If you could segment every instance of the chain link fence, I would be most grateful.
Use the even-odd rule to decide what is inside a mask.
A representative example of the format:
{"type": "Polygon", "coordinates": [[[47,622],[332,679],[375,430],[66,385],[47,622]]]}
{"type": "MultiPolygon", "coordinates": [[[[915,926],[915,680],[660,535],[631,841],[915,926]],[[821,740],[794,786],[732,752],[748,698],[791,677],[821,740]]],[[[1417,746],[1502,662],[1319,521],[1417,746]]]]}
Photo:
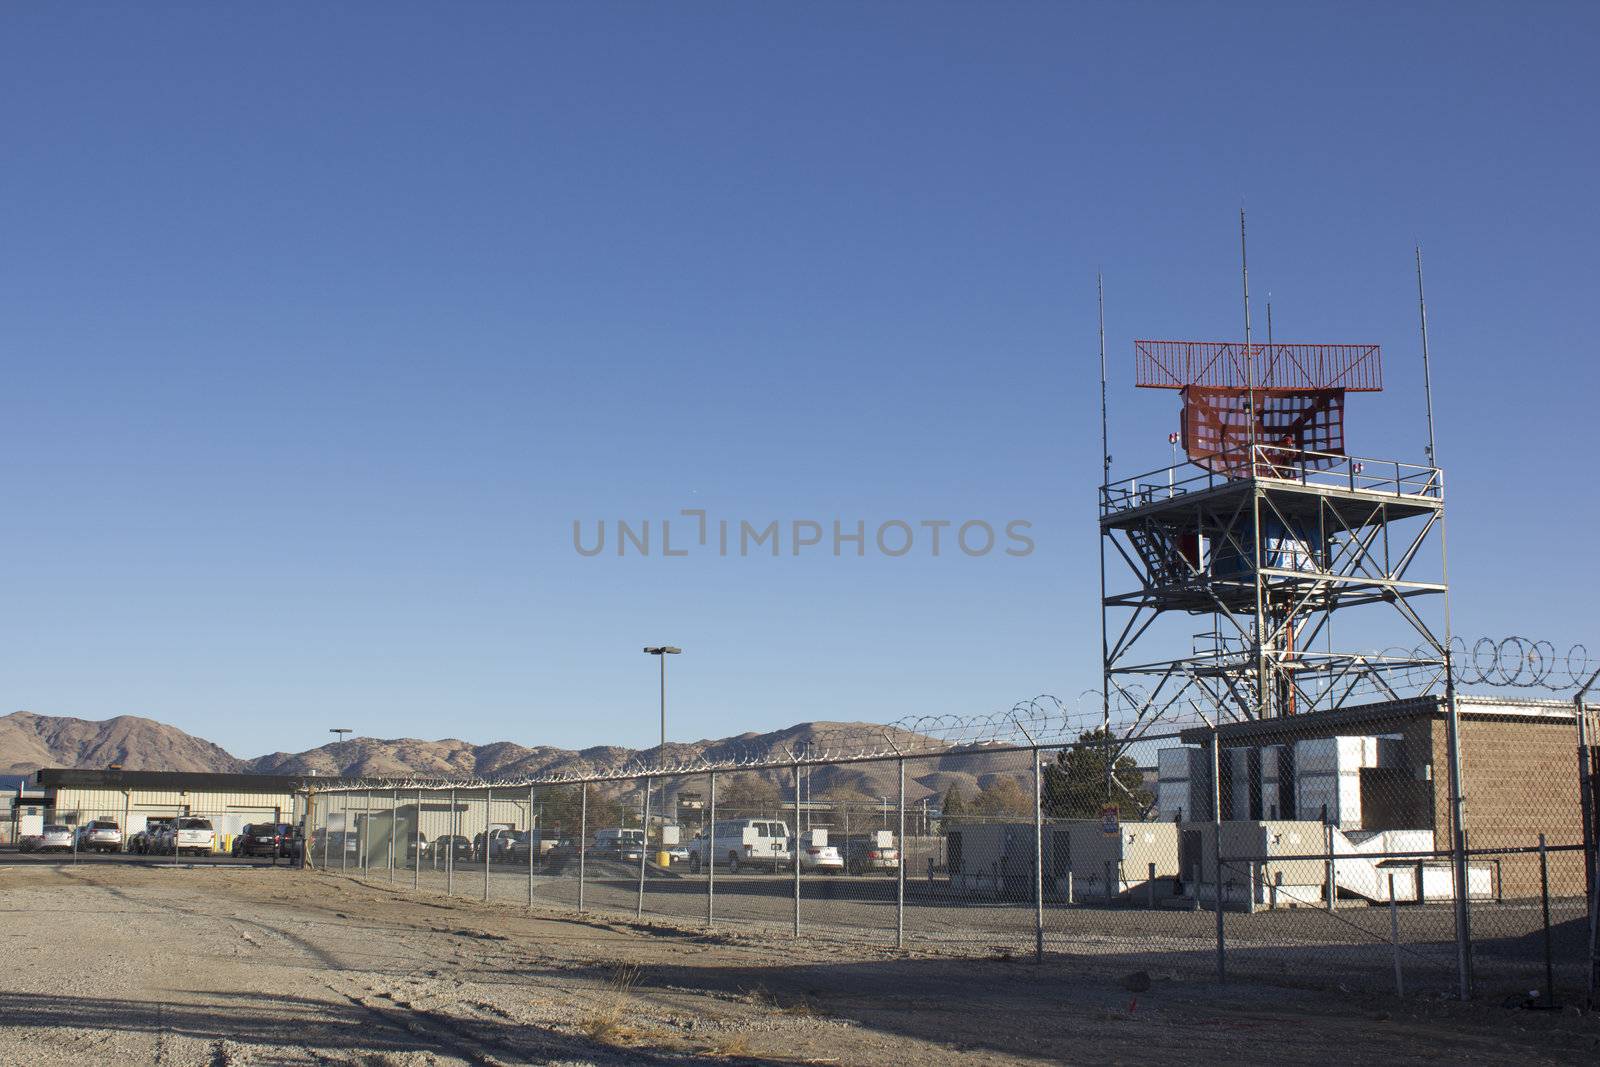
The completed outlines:
{"type": "Polygon", "coordinates": [[[789,756],[741,766],[615,774],[536,784],[399,783],[350,786],[312,793],[305,862],[328,871],[425,892],[715,928],[751,928],[809,938],[988,956],[1068,955],[1110,969],[1411,995],[1508,995],[1538,1000],[1585,993],[1593,982],[1596,895],[1592,821],[1586,822],[1583,776],[1593,725],[1556,702],[1460,699],[1456,709],[1433,697],[1331,713],[1119,737],[1092,730],[1066,745],[988,743],[859,758],[816,758],[801,744],[789,756]]]}

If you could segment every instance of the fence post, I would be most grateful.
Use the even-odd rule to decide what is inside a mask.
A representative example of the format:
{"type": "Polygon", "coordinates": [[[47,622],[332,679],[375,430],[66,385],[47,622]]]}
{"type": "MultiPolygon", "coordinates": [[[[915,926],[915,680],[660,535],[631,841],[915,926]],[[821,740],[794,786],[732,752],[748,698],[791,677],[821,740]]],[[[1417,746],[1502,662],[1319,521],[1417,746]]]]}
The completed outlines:
{"type": "Polygon", "coordinates": [[[638,890],[636,908],[636,919],[642,919],[642,914],[645,890],[646,866],[646,859],[648,851],[648,825],[650,796],[652,781],[651,776],[645,776],[641,812],[641,839],[638,879],[638,890]]]}
{"type": "Polygon", "coordinates": [[[702,860],[706,868],[707,874],[706,923],[709,930],[714,927],[714,873],[716,857],[716,772],[711,770],[708,774],[709,786],[709,815],[702,847],[702,860]]]}
{"type": "Polygon", "coordinates": [[[1388,874],[1389,910],[1394,971],[1397,997],[1404,997],[1397,904],[1395,884],[1395,876],[1392,872],[1388,874]]]}
{"type": "Polygon", "coordinates": [[[1039,749],[1036,745],[1032,750],[1033,764],[1033,792],[1034,836],[1033,847],[1035,923],[1035,963],[1042,963],[1044,956],[1043,854],[1042,842],[1043,838],[1042,791],[1041,759],[1039,749]]]}
{"type": "Polygon", "coordinates": [[[483,900],[488,902],[490,893],[491,843],[490,831],[492,818],[492,789],[486,787],[484,801],[483,857],[484,861],[483,900]]]}
{"type": "Polygon", "coordinates": [[[1226,982],[1226,948],[1223,891],[1221,844],[1222,824],[1220,798],[1220,735],[1218,726],[1213,726],[1211,754],[1213,824],[1214,836],[1214,880],[1217,970],[1219,982],[1226,982]]]}
{"type": "Polygon", "coordinates": [[[1458,706],[1454,687],[1452,654],[1448,646],[1445,650],[1447,719],[1447,759],[1449,776],[1455,936],[1457,945],[1459,997],[1464,1001],[1470,1000],[1472,988],[1471,973],[1471,945],[1468,879],[1464,821],[1465,808],[1458,706]]]}
{"type": "MultiPolygon", "coordinates": [[[[312,836],[315,826],[315,790],[308,787],[306,794],[306,805],[301,828],[301,839],[300,870],[308,869],[312,836]]],[[[130,833],[130,821],[125,813],[123,826],[125,843],[130,833]]]]}
{"type": "Polygon", "coordinates": [[[1586,992],[1591,1004],[1596,990],[1597,979],[1600,975],[1600,852],[1597,852],[1590,874],[1590,892],[1588,900],[1588,934],[1586,968],[1586,992]]]}
{"type": "Polygon", "coordinates": [[[1156,872],[1157,868],[1155,863],[1152,862],[1147,864],[1147,907],[1154,909],[1156,905],[1156,885],[1157,877],[1156,872]]]}
{"type": "Polygon", "coordinates": [[[412,888],[414,892],[418,890],[423,848],[422,839],[421,820],[423,805],[423,793],[419,787],[416,796],[416,806],[414,824],[414,853],[412,869],[413,873],[412,888]]]}
{"type": "Polygon", "coordinates": [[[1326,892],[1325,907],[1327,911],[1331,912],[1335,910],[1336,891],[1336,875],[1334,853],[1334,829],[1331,822],[1325,822],[1324,826],[1325,848],[1325,878],[1326,892]]]}
{"type": "Polygon", "coordinates": [[[322,868],[324,872],[330,871],[328,853],[331,834],[331,793],[325,797],[323,808],[323,815],[324,843],[322,868]]]}
{"type": "Polygon", "coordinates": [[[581,784],[580,805],[580,832],[578,842],[578,882],[577,909],[579,913],[583,913],[585,909],[584,891],[587,844],[587,799],[589,783],[585,782],[581,784]]]}
{"type": "Polygon", "coordinates": [[[536,847],[542,847],[542,827],[540,827],[541,840],[536,845],[534,833],[535,829],[534,803],[535,799],[535,787],[530,784],[528,800],[528,824],[526,828],[526,840],[528,848],[527,893],[527,905],[531,909],[534,898],[534,856],[536,847]]]}
{"type": "Polygon", "coordinates": [[[1542,833],[1538,835],[1543,933],[1543,943],[1545,978],[1545,1007],[1552,1009],[1555,1005],[1553,986],[1553,966],[1550,921],[1549,888],[1546,835],[1542,833]]]}
{"type": "Polygon", "coordinates": [[[898,761],[898,829],[896,842],[897,866],[896,937],[896,947],[904,949],[906,868],[908,860],[908,852],[906,846],[906,785],[905,760],[902,756],[898,761]]]}
{"type": "Polygon", "coordinates": [[[399,789],[396,785],[393,789],[391,800],[388,855],[389,881],[392,886],[395,879],[395,861],[396,843],[398,827],[397,814],[399,789]]]}
{"type": "Polygon", "coordinates": [[[800,931],[800,900],[801,902],[799,825],[800,817],[800,765],[797,758],[793,768],[794,798],[794,832],[791,838],[791,851],[793,867],[793,935],[798,938],[800,931]]]}
{"type": "Polygon", "coordinates": [[[367,788],[365,795],[364,822],[360,833],[357,839],[360,850],[360,869],[364,878],[369,869],[370,863],[370,840],[372,829],[372,811],[373,789],[367,788]]]}
{"type": "Polygon", "coordinates": [[[456,849],[456,840],[459,833],[459,817],[457,807],[457,790],[452,786],[449,797],[450,815],[448,822],[449,830],[448,834],[449,844],[446,853],[446,866],[447,896],[453,896],[453,859],[456,849]]]}
{"type": "Polygon", "coordinates": [[[1593,685],[1600,680],[1600,669],[1596,669],[1584,686],[1574,695],[1574,706],[1577,734],[1579,773],[1579,789],[1583,838],[1586,900],[1595,894],[1596,828],[1594,824],[1595,804],[1593,778],[1593,758],[1589,748],[1593,741],[1588,735],[1588,719],[1585,703],[1585,697],[1593,685]]]}
{"type": "Polygon", "coordinates": [[[349,846],[352,839],[350,803],[351,794],[347,792],[342,795],[341,811],[342,819],[341,842],[341,875],[347,875],[349,846]]]}

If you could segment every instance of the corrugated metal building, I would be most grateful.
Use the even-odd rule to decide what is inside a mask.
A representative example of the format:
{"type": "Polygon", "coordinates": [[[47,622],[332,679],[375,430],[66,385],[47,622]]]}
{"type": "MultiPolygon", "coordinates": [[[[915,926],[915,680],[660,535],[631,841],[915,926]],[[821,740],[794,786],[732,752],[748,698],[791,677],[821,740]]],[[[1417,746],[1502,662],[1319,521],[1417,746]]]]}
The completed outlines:
{"type": "Polygon", "coordinates": [[[36,771],[35,782],[44,790],[53,821],[77,826],[96,818],[113,818],[127,836],[144,829],[148,820],[187,816],[210,818],[221,842],[252,822],[299,822],[304,815],[305,789],[315,786],[316,778],[249,774],[47,768],[36,771]]]}

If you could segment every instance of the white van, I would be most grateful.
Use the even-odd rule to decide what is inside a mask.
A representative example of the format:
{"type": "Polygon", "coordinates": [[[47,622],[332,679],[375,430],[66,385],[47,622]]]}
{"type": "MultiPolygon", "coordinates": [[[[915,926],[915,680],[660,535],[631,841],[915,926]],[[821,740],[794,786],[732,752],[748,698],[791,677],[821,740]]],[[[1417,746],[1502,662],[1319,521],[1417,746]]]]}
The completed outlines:
{"type": "Polygon", "coordinates": [[[610,828],[596,831],[594,835],[594,852],[604,855],[612,855],[625,860],[639,860],[646,840],[643,829],[610,828]]]}
{"type": "Polygon", "coordinates": [[[786,823],[776,820],[752,818],[746,819],[720,820],[713,825],[709,839],[704,831],[689,844],[689,862],[691,873],[700,872],[714,854],[716,870],[736,874],[742,869],[761,868],[777,871],[788,866],[792,858],[792,847],[786,823]]]}

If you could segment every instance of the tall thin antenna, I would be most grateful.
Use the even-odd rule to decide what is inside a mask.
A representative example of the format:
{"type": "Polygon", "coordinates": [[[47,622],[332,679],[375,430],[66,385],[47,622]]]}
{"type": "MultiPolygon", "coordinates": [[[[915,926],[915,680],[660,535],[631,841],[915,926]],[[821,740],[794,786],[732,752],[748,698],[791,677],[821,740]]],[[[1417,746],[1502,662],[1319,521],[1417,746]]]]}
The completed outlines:
{"type": "Polygon", "coordinates": [[[1112,459],[1109,452],[1107,402],[1107,372],[1104,317],[1103,274],[1097,271],[1097,289],[1099,312],[1099,338],[1100,384],[1103,472],[1103,485],[1108,485],[1112,459]]]}
{"type": "MultiPolygon", "coordinates": [[[[1097,292],[1099,315],[1099,340],[1102,434],[1103,480],[1101,492],[1104,500],[1110,480],[1111,459],[1108,440],[1106,361],[1103,284],[1103,272],[1097,272],[1097,292]]],[[[1102,611],[1101,635],[1102,639],[1102,738],[1110,740],[1109,716],[1110,696],[1110,647],[1106,612],[1102,611]]],[[[1107,586],[1106,561],[1106,536],[1099,538],[1099,577],[1101,602],[1105,602],[1107,586]]],[[[1106,801],[1111,801],[1113,793],[1112,759],[1106,761],[1105,778],[1106,801]]]]}
{"type": "Polygon", "coordinates": [[[1273,319],[1271,297],[1271,292],[1269,291],[1266,310],[1267,320],[1269,359],[1273,358],[1271,351],[1273,344],[1273,319]]]}
{"type": "Polygon", "coordinates": [[[1251,343],[1251,324],[1249,298],[1245,211],[1241,205],[1240,213],[1241,259],[1244,311],[1245,359],[1247,375],[1248,401],[1248,439],[1251,450],[1249,461],[1253,468],[1256,437],[1255,364],[1251,343]]]}
{"type": "Polygon", "coordinates": [[[1436,448],[1433,409],[1431,393],[1431,376],[1426,307],[1423,282],[1423,272],[1420,242],[1415,247],[1423,362],[1428,436],[1427,453],[1429,466],[1437,466],[1436,448]]]}

